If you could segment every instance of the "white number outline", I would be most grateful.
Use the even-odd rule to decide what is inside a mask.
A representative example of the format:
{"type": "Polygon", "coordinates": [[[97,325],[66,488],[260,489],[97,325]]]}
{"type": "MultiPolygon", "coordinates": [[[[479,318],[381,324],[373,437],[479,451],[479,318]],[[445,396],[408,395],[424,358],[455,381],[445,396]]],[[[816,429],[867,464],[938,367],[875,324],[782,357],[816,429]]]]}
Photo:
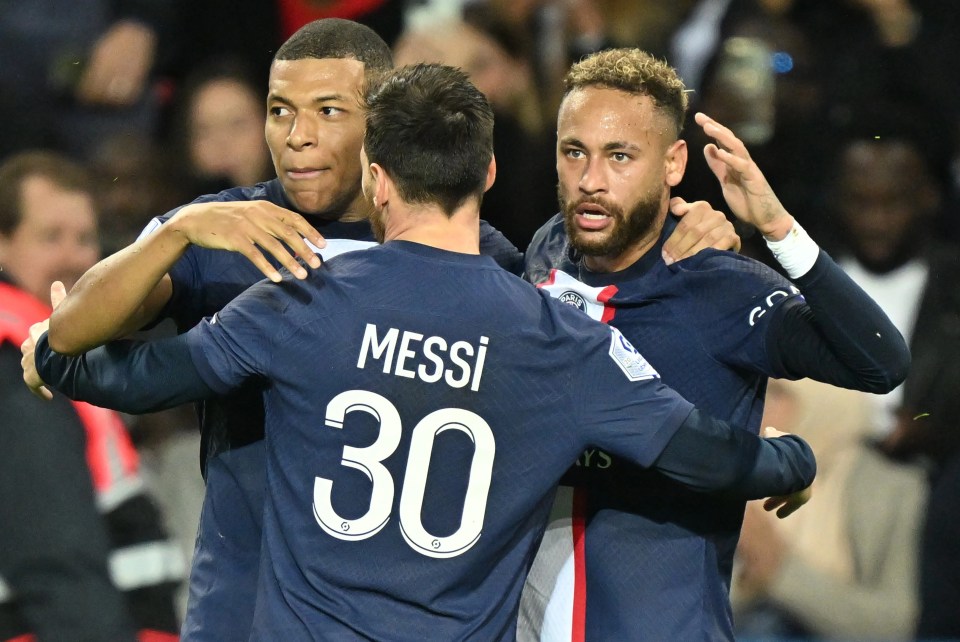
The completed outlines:
{"type": "MultiPolygon", "coordinates": [[[[446,408],[428,414],[413,429],[399,503],[399,526],[404,539],[413,550],[428,557],[447,558],[461,555],[475,545],[481,536],[496,450],[495,438],[489,424],[477,414],[464,409],[446,408]],[[436,437],[447,430],[457,430],[467,435],[474,445],[460,525],[454,533],[442,537],[431,534],[423,527],[421,515],[429,469],[436,437]]],[[[351,412],[366,412],[379,422],[378,438],[367,447],[344,446],[340,464],[363,472],[372,483],[370,507],[364,515],[352,520],[341,517],[332,506],[332,480],[315,476],[313,511],[316,521],[324,531],[335,538],[347,541],[359,541],[376,535],[389,522],[395,490],[394,478],[382,462],[396,451],[402,437],[402,423],[395,406],[384,397],[371,391],[349,390],[339,394],[327,404],[325,426],[341,430],[347,414],[351,412]]]]}

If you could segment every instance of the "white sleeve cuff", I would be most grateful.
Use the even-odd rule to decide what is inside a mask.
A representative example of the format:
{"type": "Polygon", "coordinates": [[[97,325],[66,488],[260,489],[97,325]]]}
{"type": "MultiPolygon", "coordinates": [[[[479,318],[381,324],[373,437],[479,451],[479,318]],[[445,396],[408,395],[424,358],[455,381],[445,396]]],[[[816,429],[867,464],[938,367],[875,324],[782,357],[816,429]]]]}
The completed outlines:
{"type": "Polygon", "coordinates": [[[767,246],[791,279],[795,279],[804,275],[812,268],[819,255],[820,248],[807,233],[798,222],[794,221],[792,228],[784,239],[777,241],[772,241],[765,239],[767,246]]]}

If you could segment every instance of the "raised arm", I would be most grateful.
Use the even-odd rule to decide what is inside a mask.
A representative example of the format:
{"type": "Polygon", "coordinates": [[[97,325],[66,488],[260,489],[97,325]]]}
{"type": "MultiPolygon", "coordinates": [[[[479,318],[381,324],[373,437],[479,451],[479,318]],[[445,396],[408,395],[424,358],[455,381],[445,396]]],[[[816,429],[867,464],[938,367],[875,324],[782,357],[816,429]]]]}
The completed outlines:
{"type": "Polygon", "coordinates": [[[268,252],[300,279],[307,274],[284,244],[314,267],[320,266],[320,260],[304,241],[303,236],[321,248],[324,243],[322,237],[302,216],[266,201],[197,202],[184,207],[170,220],[133,244],[96,264],[77,283],[50,319],[50,342],[55,351],[65,354],[78,354],[140,328],[156,318],[173,293],[169,270],[191,244],[209,248],[240,252],[273,281],[281,279],[278,271],[266,258],[261,249],[268,252]]]}
{"type": "Polygon", "coordinates": [[[733,213],[741,220],[754,226],[763,234],[774,256],[803,293],[806,305],[783,306],[766,342],[771,358],[780,365],[783,376],[808,377],[836,385],[877,393],[889,392],[906,378],[910,360],[909,349],[901,334],[876,303],[819,248],[781,203],[742,142],[730,130],[702,113],[697,113],[695,120],[716,142],[707,145],[703,151],[708,164],[722,186],[724,196],[733,213]]]}

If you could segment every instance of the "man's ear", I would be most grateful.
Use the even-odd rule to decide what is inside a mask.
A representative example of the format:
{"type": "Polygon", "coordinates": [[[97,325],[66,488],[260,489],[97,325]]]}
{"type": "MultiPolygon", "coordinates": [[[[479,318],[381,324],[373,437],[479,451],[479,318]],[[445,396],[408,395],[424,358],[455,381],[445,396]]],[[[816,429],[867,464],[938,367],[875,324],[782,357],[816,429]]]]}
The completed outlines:
{"type": "Polygon", "coordinates": [[[495,181],[496,175],[496,161],[495,156],[491,155],[491,160],[488,166],[485,185],[484,192],[488,191],[493,185],[495,181]]]}
{"type": "Polygon", "coordinates": [[[371,174],[374,181],[373,201],[374,207],[385,207],[389,200],[393,185],[392,181],[384,169],[378,163],[371,163],[370,168],[371,174]]]}
{"type": "Polygon", "coordinates": [[[684,175],[688,157],[688,148],[685,140],[679,139],[673,143],[668,147],[664,157],[665,169],[665,182],[670,187],[675,187],[680,183],[684,175]]]}

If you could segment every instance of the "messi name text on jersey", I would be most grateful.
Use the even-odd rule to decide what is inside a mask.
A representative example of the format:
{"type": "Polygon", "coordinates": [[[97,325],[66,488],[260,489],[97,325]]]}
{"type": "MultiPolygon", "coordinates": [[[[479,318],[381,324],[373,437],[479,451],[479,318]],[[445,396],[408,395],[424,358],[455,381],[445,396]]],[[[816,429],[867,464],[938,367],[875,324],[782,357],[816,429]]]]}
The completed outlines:
{"type": "Polygon", "coordinates": [[[371,361],[382,360],[382,373],[409,378],[416,378],[427,383],[443,381],[453,388],[461,388],[469,384],[472,391],[479,391],[489,338],[481,335],[476,346],[463,340],[450,343],[441,336],[425,337],[420,333],[389,327],[381,340],[377,325],[368,323],[365,329],[356,367],[364,370],[369,355],[371,361]]]}

